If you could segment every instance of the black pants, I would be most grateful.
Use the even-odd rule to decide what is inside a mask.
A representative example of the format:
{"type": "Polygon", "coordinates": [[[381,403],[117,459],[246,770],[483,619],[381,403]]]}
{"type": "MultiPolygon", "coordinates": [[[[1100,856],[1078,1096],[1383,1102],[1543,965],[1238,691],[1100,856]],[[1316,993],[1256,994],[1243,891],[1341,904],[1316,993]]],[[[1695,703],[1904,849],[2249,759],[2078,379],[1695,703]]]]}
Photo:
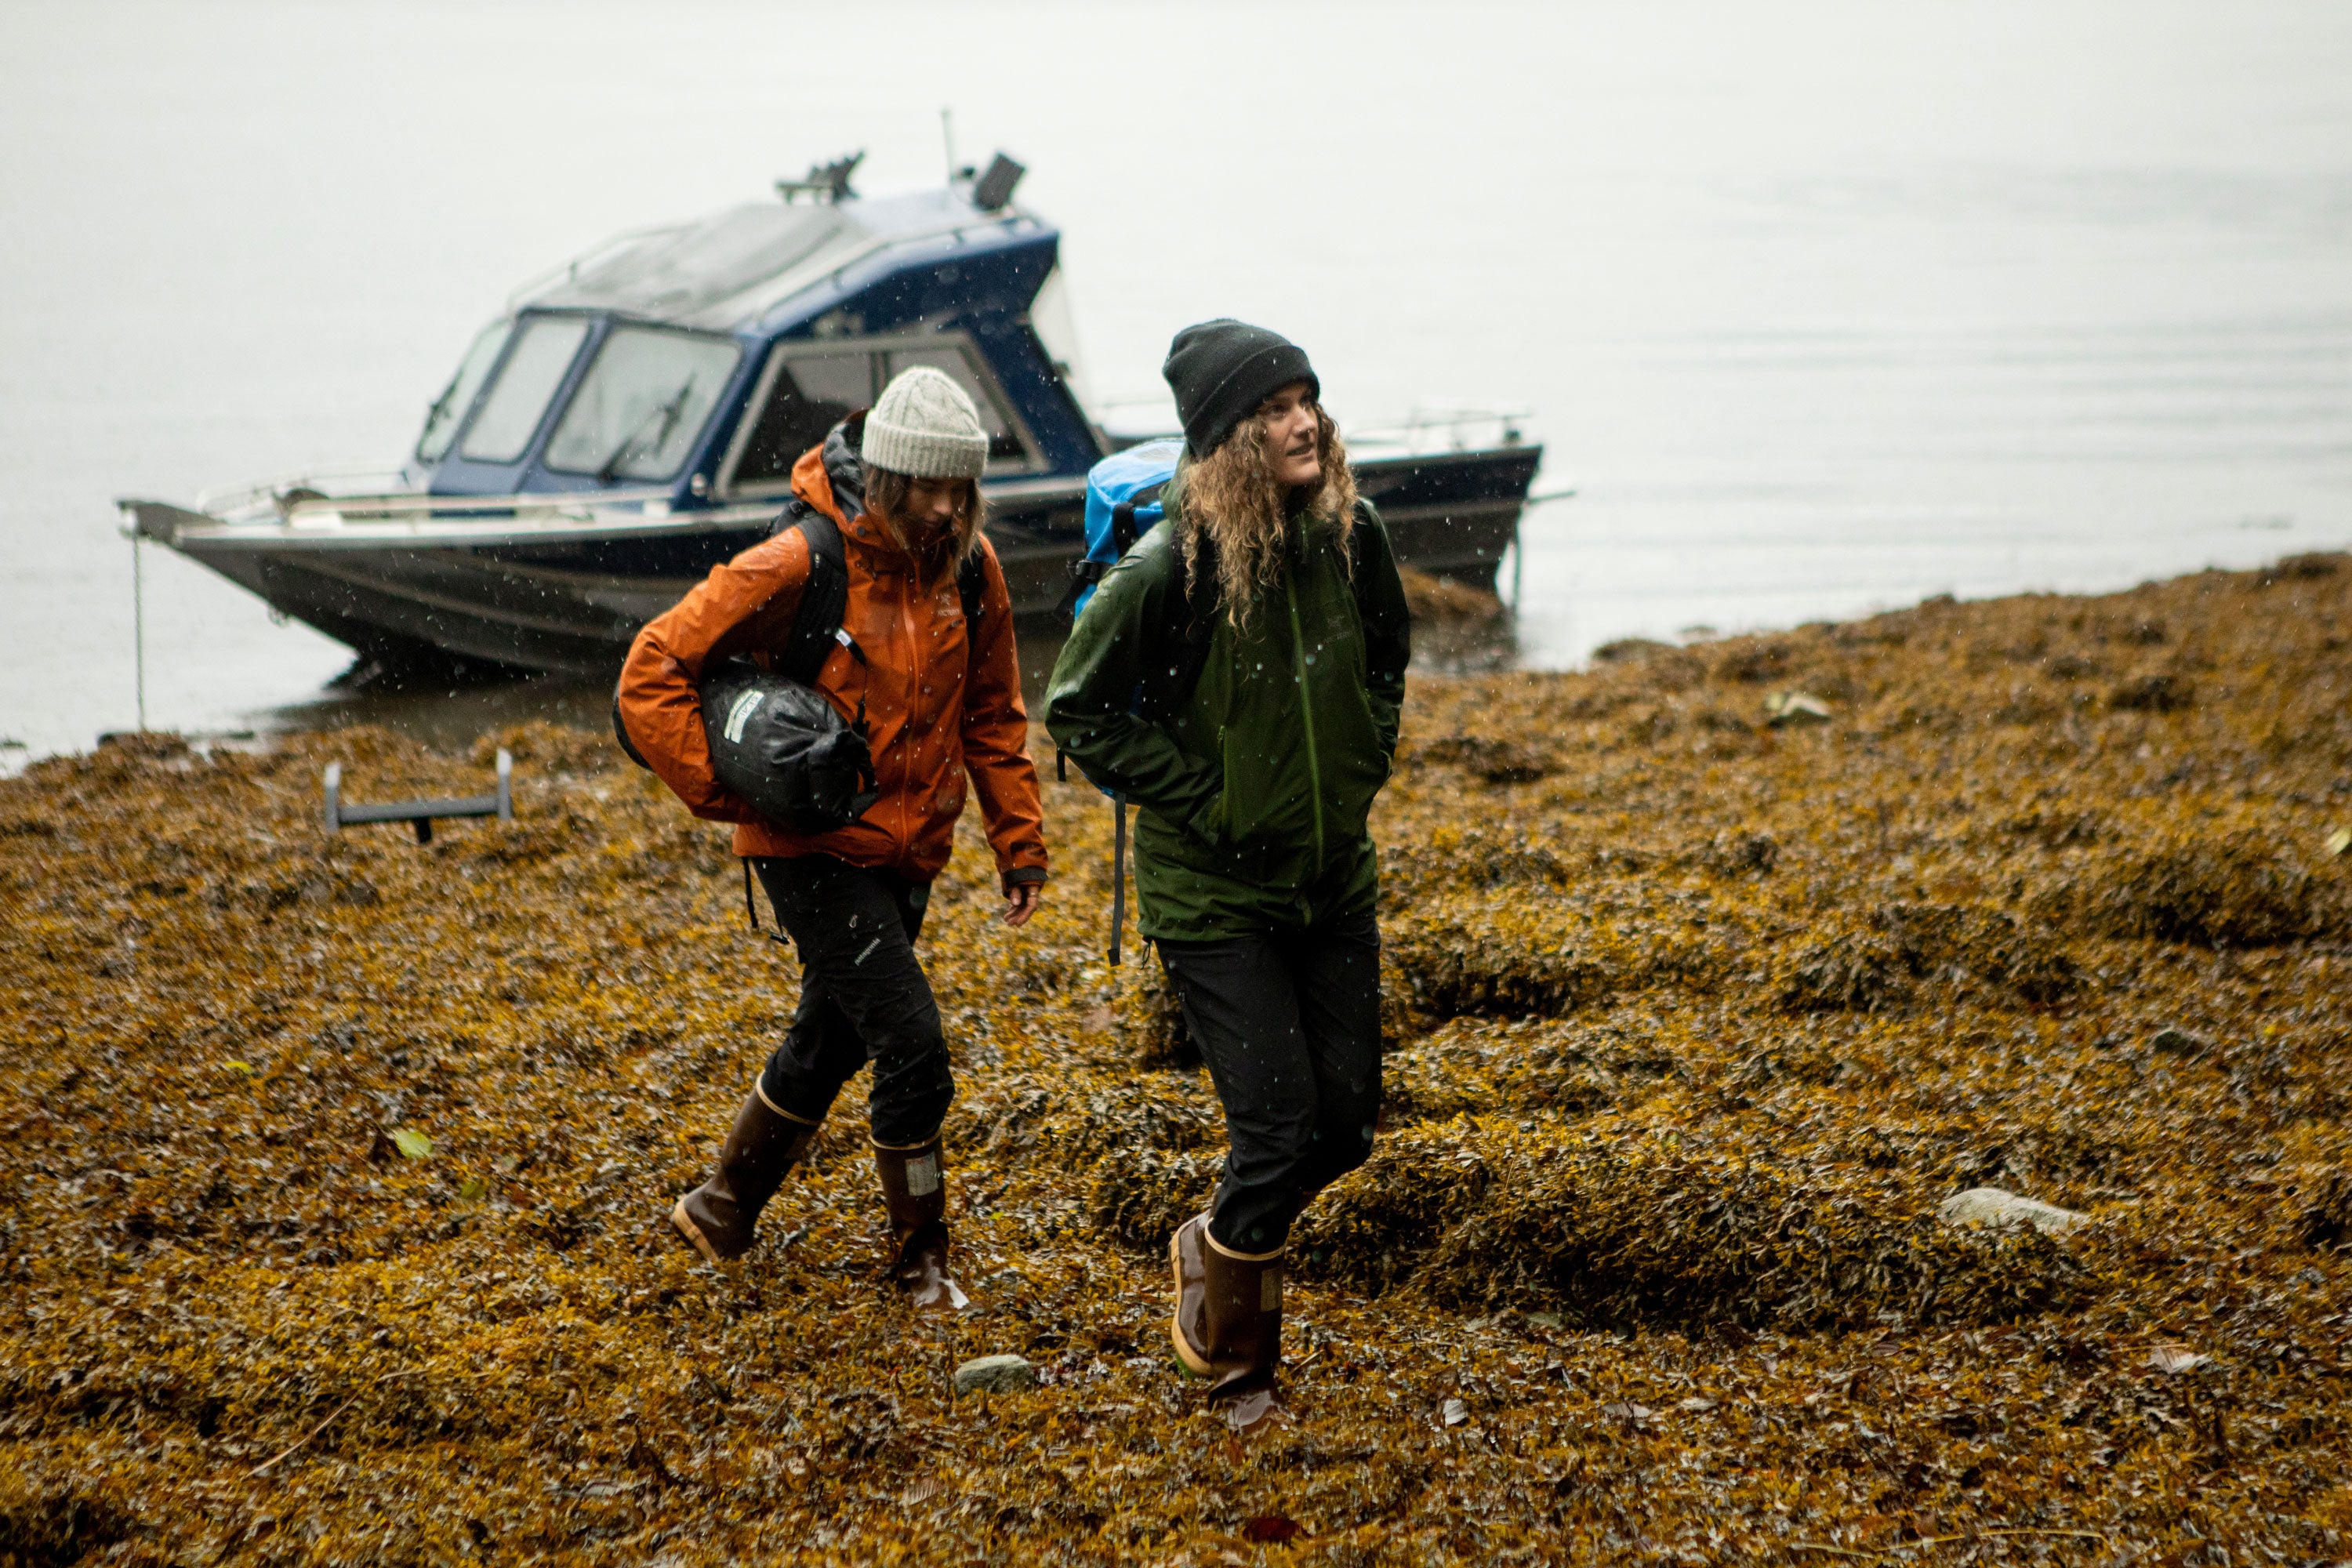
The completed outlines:
{"type": "Polygon", "coordinates": [[[870,1059],[875,1067],[869,1101],[872,1133],[877,1142],[907,1148],[926,1142],[940,1129],[954,1095],[953,1082],[938,1005],[913,950],[930,888],[823,856],[751,860],[780,921],[796,946],[802,964],[802,994],[792,1026],[761,1076],[761,1088],[776,1109],[809,1122],[822,1121],[843,1085],[870,1059]]]}
{"type": "Polygon", "coordinates": [[[1368,1157],[1381,1100],[1378,931],[1374,914],[1369,910],[1312,929],[1206,942],[1160,942],[1160,951],[1179,991],[1189,1032],[1209,1068],[1225,1114],[1230,1150],[1212,1208],[1211,1236],[1232,1251],[1260,1254],[1281,1247],[1293,1221],[1315,1194],[1368,1157]]]}

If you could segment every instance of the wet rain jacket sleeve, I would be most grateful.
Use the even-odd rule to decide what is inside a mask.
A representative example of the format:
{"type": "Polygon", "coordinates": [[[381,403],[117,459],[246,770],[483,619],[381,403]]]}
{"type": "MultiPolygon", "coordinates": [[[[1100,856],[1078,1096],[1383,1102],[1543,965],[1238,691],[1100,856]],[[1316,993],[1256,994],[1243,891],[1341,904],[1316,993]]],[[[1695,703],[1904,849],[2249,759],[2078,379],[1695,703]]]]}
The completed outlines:
{"type": "Polygon", "coordinates": [[[1170,544],[1168,528],[1156,529],[1108,572],[1066,643],[1048,686],[1046,723],[1053,739],[1093,783],[1180,826],[1196,823],[1222,790],[1222,770],[1216,763],[1184,752],[1169,728],[1135,715],[1129,708],[1144,677],[1143,662],[1163,623],[1163,596],[1180,591],[1181,563],[1170,544]]]}
{"type": "Polygon", "coordinates": [[[1043,835],[1041,795],[1034,763],[1027,751],[1028,721],[1021,689],[1013,608],[1007,585],[993,549],[983,542],[983,588],[977,622],[967,627],[969,677],[962,707],[961,737],[964,762],[981,805],[986,832],[1003,884],[1045,880],[1048,862],[1043,835]]]}
{"type": "Polygon", "coordinates": [[[709,664],[744,649],[769,646],[789,629],[810,570],[806,537],[797,529],[781,532],[718,566],[677,605],[641,628],[625,663],[617,692],[623,722],[648,765],[699,818],[733,823],[758,822],[757,813],[715,778],[704,731],[698,690],[709,664]]]}

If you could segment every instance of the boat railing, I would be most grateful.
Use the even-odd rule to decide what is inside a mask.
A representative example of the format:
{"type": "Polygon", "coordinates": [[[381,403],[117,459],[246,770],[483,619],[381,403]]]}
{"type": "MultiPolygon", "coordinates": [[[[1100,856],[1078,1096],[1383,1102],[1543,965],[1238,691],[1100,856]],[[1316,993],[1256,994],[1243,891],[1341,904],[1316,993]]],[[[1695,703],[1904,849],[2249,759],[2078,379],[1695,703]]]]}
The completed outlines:
{"type": "Polygon", "coordinates": [[[196,510],[215,513],[285,509],[285,498],[308,493],[330,497],[393,491],[398,481],[398,470],[380,462],[327,467],[204,490],[195,499],[196,510]]]}
{"type": "Polygon", "coordinates": [[[1525,427],[1530,410],[1475,405],[1417,405],[1403,421],[1347,428],[1345,434],[1351,448],[1377,448],[1413,455],[1516,447],[1526,444],[1525,427]]]}
{"type": "MultiPolygon", "coordinates": [[[[1412,457],[1526,445],[1525,426],[1532,412],[1523,408],[1439,405],[1415,406],[1404,420],[1343,427],[1349,447],[1412,457]]],[[[1173,409],[1168,395],[1162,394],[1101,400],[1097,408],[1114,446],[1121,447],[1177,432],[1163,427],[1173,409]],[[1163,428],[1150,436],[1134,432],[1130,426],[1139,423],[1160,424],[1163,428]],[[1121,421],[1114,410],[1140,410],[1145,418],[1121,421]]]]}
{"type": "Polygon", "coordinates": [[[468,496],[398,492],[303,500],[281,509],[288,525],[297,527],[354,521],[477,521],[495,515],[519,518],[566,516],[583,518],[626,510],[643,516],[666,516],[671,510],[669,491],[664,489],[468,496]]]}
{"type": "Polygon", "coordinates": [[[439,494],[392,488],[381,482],[397,476],[380,467],[319,470],[207,492],[197,497],[196,510],[225,521],[252,521],[273,517],[289,527],[329,527],[352,521],[478,520],[492,516],[583,516],[620,511],[658,516],[669,512],[671,493],[667,487],[480,495],[439,494]]]}

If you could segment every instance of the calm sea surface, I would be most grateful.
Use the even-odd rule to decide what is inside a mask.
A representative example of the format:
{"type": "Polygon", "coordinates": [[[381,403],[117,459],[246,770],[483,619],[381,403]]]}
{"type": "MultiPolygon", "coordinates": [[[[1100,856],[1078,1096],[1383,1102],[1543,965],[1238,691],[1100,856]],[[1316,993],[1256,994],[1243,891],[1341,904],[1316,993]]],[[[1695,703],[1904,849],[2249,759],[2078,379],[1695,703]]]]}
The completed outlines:
{"type": "MultiPolygon", "coordinates": [[[[2336,0],[2104,0],[1380,6],[611,5],[0,1],[0,769],[134,721],[131,557],[110,502],[401,453],[471,334],[522,279],[614,231],[761,197],[772,177],[862,146],[869,191],[937,183],[944,103],[967,161],[1002,145],[1032,166],[1022,199],[1060,225],[1092,391],[1146,422],[1171,331],[1215,313],[1264,320],[1307,345],[1342,420],[1368,425],[1446,404],[1520,407],[1548,450],[1538,489],[1577,489],[1527,521],[1519,642],[1527,663],[1567,666],[1609,637],[1790,624],[1953,594],[2095,588],[2352,542],[2352,7],[2336,0]]],[[[346,652],[186,562],[151,550],[146,570],[149,723],[213,732],[378,717],[448,737],[560,695],[532,689],[367,707],[325,690],[346,652]]]]}

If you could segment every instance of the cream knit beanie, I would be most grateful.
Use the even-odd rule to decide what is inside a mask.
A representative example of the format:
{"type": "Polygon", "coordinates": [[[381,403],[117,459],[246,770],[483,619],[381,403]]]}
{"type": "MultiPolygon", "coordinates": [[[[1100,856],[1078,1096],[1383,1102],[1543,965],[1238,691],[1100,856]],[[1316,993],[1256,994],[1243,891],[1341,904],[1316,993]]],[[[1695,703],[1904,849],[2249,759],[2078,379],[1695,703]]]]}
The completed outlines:
{"type": "Polygon", "coordinates": [[[920,479],[980,478],[986,465],[990,443],[969,396],[949,375],[935,367],[916,365],[890,380],[866,420],[860,454],[866,465],[920,479]]]}

